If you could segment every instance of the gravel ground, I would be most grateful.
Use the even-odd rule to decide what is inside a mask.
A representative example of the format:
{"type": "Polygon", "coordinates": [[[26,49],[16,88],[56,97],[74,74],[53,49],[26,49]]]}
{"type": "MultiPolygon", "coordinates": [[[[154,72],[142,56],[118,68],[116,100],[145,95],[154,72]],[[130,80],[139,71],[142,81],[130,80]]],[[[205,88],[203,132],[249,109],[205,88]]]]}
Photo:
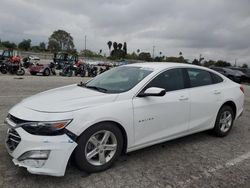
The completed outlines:
{"type": "Polygon", "coordinates": [[[80,82],[82,78],[73,77],[69,78],[65,77],[58,77],[26,76],[20,77],[8,75],[4,76],[0,74],[0,176],[0,187],[62,187],[155,187],[220,187],[250,187],[250,86],[245,86],[245,91],[246,97],[244,114],[240,119],[236,121],[231,133],[226,138],[218,138],[211,135],[206,132],[196,134],[140,150],[129,154],[120,158],[118,162],[110,169],[101,173],[91,174],[87,174],[76,169],[73,165],[68,165],[65,177],[54,177],[33,175],[28,173],[25,169],[19,168],[14,165],[4,146],[4,140],[7,128],[3,123],[9,109],[15,104],[26,97],[45,90],[73,83],[80,82]]]}

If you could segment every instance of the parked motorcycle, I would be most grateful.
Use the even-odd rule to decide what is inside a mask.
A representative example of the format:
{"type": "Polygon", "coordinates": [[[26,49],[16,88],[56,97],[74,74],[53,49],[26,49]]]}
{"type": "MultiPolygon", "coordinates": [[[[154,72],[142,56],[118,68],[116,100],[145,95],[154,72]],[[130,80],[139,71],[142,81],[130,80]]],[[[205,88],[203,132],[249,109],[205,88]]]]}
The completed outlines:
{"type": "Polygon", "coordinates": [[[0,68],[1,73],[6,74],[9,72],[11,74],[15,74],[19,76],[21,76],[25,74],[25,70],[22,67],[21,63],[12,63],[9,61],[5,61],[1,63],[0,68]]]}
{"type": "Polygon", "coordinates": [[[86,69],[87,69],[85,64],[75,64],[74,67],[75,76],[81,75],[79,76],[84,77],[86,74],[86,69]]]}
{"type": "Polygon", "coordinates": [[[97,76],[98,70],[99,69],[95,66],[90,65],[90,66],[87,67],[88,76],[91,77],[93,77],[97,76]]]}
{"type": "Polygon", "coordinates": [[[74,68],[72,64],[73,63],[68,63],[66,64],[65,64],[62,70],[63,71],[58,73],[60,74],[58,75],[65,76],[71,77],[73,74],[74,68]]]}

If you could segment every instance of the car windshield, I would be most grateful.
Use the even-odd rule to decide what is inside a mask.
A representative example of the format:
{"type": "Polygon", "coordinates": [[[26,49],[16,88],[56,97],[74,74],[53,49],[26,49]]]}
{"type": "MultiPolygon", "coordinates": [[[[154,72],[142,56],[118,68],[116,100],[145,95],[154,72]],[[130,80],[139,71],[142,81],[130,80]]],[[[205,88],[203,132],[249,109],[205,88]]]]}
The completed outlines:
{"type": "Polygon", "coordinates": [[[153,70],[148,68],[128,66],[124,66],[120,67],[114,68],[110,70],[99,75],[92,80],[85,84],[85,87],[92,89],[99,90],[97,91],[108,93],[118,93],[125,92],[131,89],[136,85],[143,79],[152,72],[153,72],[153,70]]]}

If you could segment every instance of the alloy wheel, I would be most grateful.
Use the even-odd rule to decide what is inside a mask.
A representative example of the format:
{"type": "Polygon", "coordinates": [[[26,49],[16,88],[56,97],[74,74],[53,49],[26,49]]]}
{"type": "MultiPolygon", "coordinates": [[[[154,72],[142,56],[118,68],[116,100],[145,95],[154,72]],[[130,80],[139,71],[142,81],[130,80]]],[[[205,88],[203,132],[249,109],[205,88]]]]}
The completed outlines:
{"type": "Polygon", "coordinates": [[[233,119],[232,116],[231,112],[229,111],[225,111],[221,114],[219,123],[220,125],[220,130],[223,132],[227,132],[230,128],[232,124],[233,119]]]}
{"type": "Polygon", "coordinates": [[[103,165],[107,163],[112,159],[116,152],[117,148],[117,140],[114,134],[111,132],[107,130],[101,130],[91,136],[87,142],[85,149],[85,156],[88,162],[93,165],[96,166],[98,166],[103,165]]]}

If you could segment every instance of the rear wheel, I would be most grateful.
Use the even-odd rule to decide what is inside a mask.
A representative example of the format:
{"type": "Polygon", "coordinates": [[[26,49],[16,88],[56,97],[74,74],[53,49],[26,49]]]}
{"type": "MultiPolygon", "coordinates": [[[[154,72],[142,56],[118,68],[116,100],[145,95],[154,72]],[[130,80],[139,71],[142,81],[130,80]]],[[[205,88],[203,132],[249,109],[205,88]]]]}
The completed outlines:
{"type": "Polygon", "coordinates": [[[223,137],[227,135],[230,131],[233,125],[234,117],[234,113],[231,107],[226,105],[220,109],[216,119],[215,125],[213,130],[216,136],[223,137]]]}
{"type": "Polygon", "coordinates": [[[78,145],[74,153],[75,162],[78,168],[87,172],[96,172],[105,170],[109,168],[116,160],[121,153],[122,152],[123,140],[122,134],[120,130],[117,126],[110,123],[100,123],[102,124],[97,124],[91,127],[84,132],[80,137],[78,141],[78,145]]]}
{"type": "Polygon", "coordinates": [[[46,68],[43,73],[44,76],[49,76],[50,74],[50,70],[47,68],[46,68]]]}

